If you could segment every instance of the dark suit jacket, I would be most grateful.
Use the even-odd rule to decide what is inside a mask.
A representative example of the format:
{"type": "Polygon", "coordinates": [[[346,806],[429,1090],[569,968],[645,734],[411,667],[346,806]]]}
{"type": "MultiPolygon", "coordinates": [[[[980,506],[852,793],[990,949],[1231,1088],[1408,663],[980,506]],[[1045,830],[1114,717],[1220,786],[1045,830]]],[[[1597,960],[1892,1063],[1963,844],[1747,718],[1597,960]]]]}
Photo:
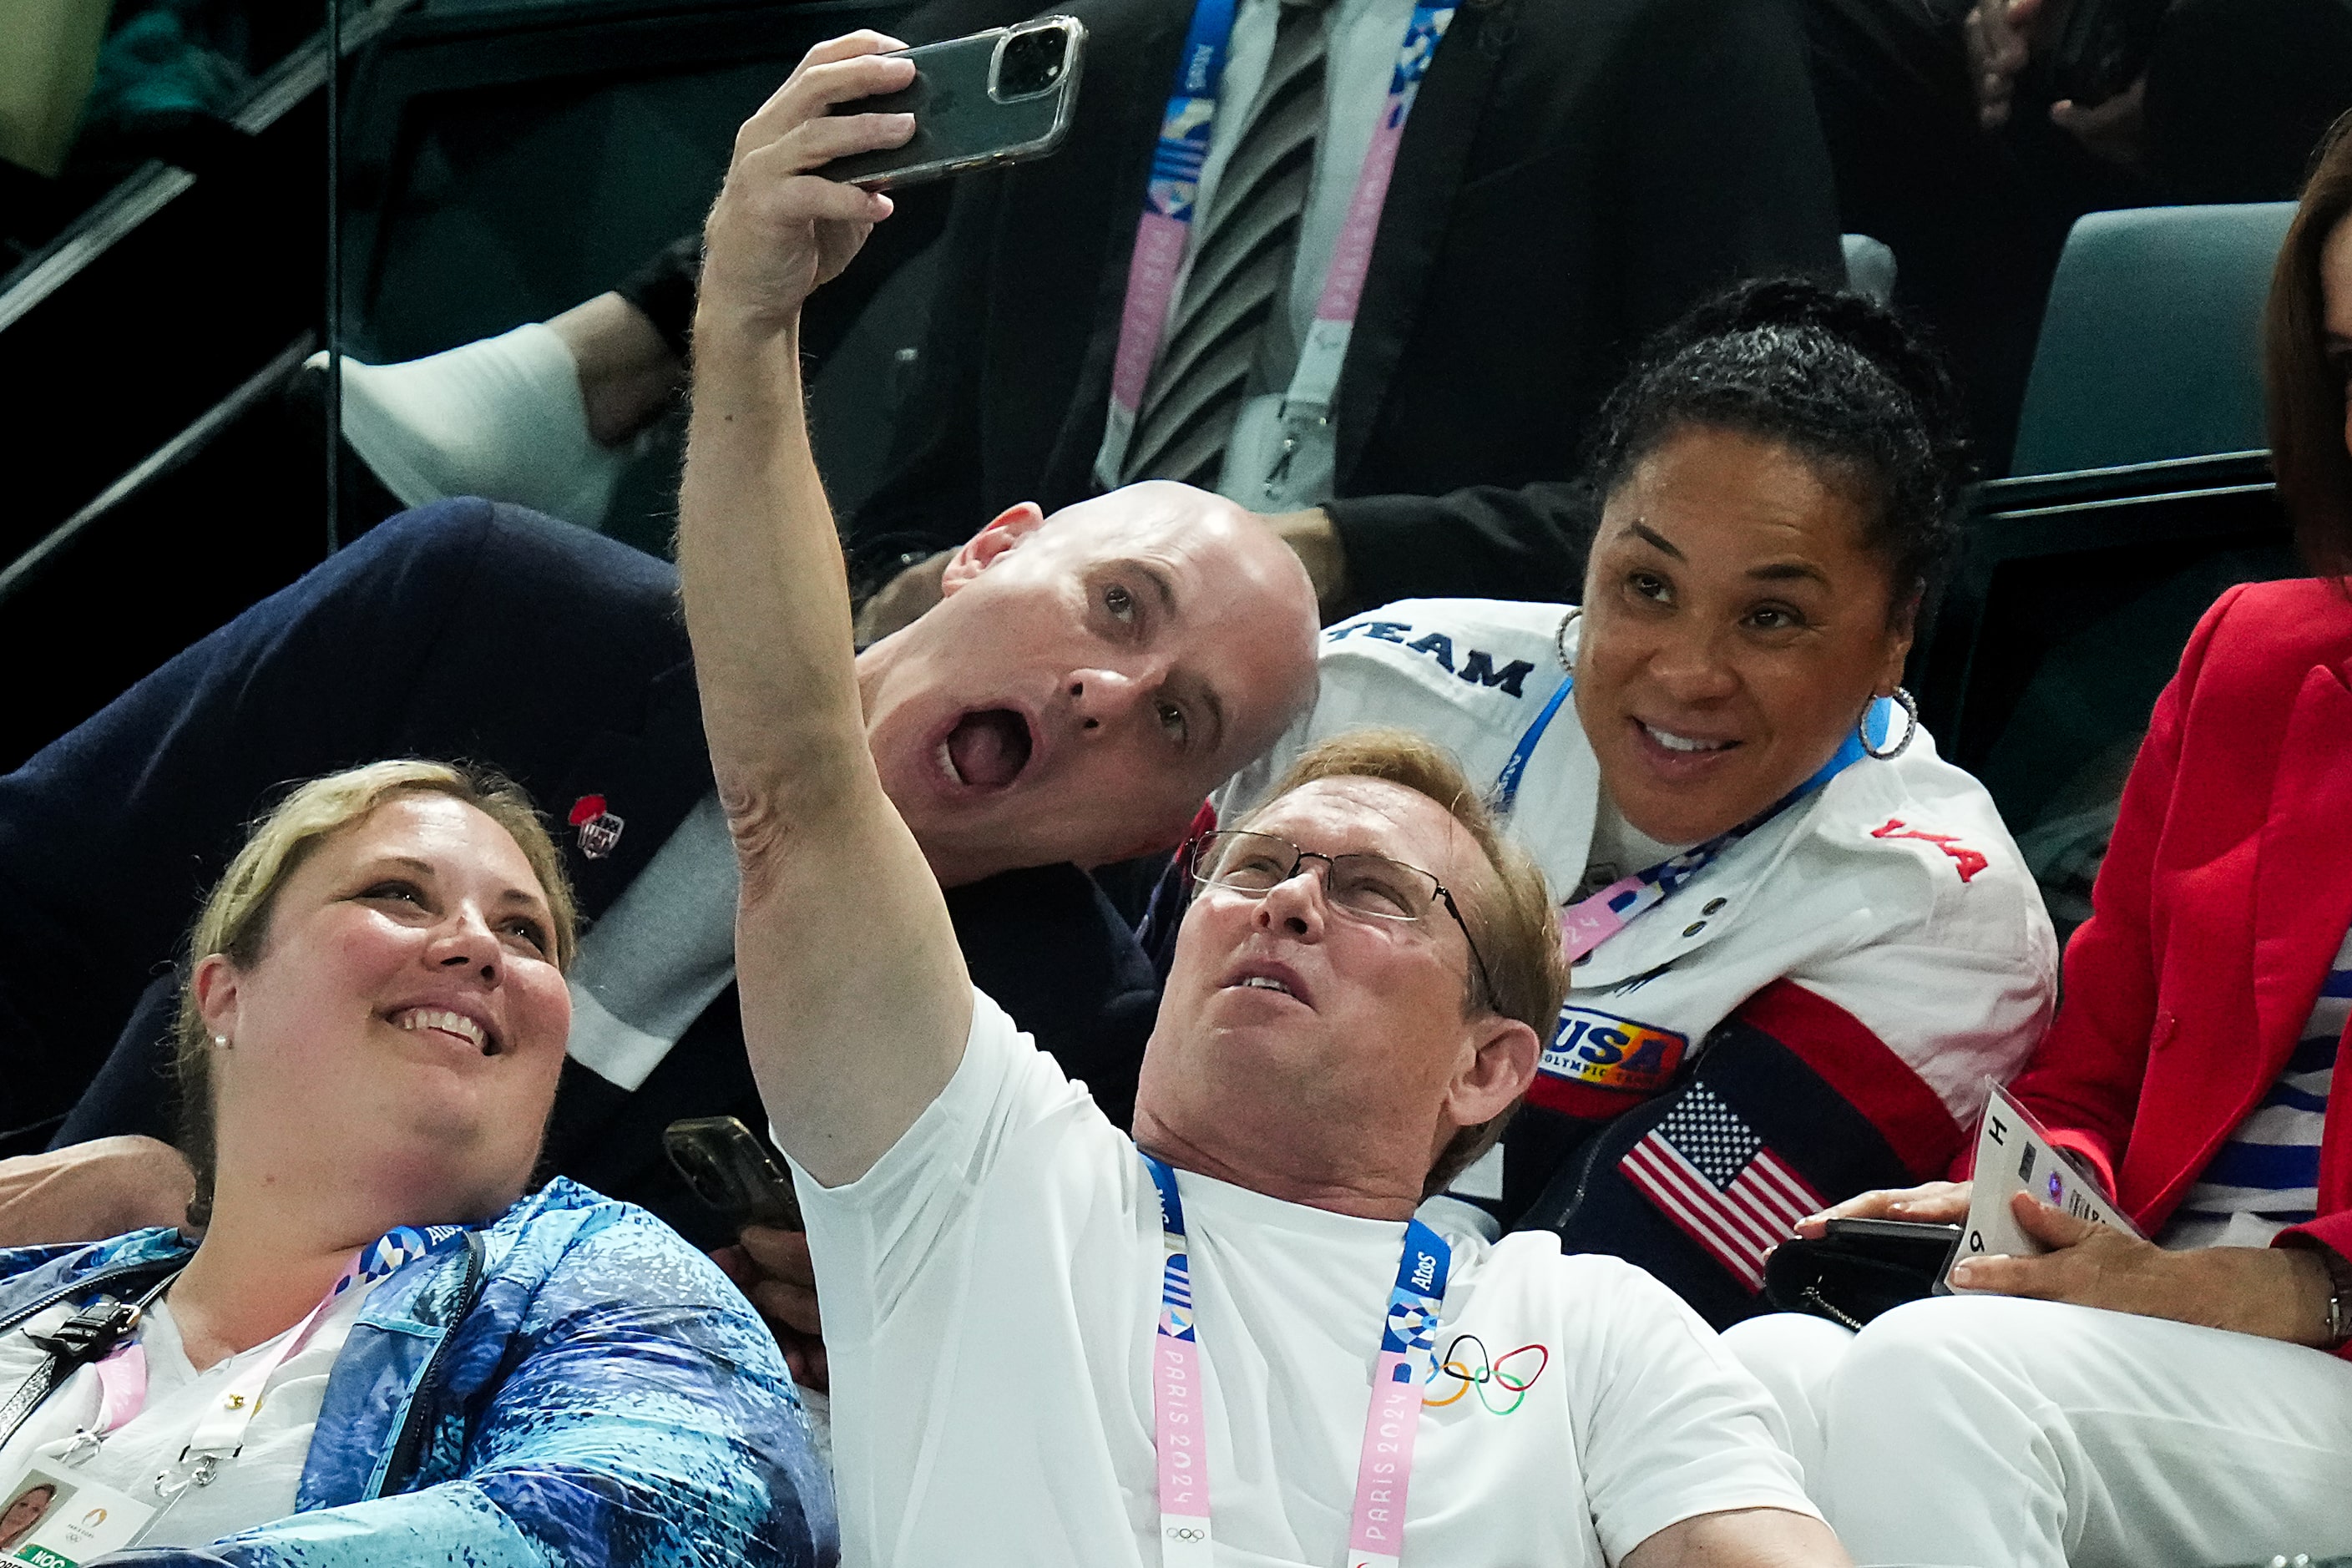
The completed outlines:
{"type": "MultiPolygon", "coordinates": [[[[1568,489],[1584,426],[1641,340],[1706,293],[1746,276],[1801,270],[1839,275],[1832,180],[1811,97],[1802,31],[1781,0],[1473,0],[1458,12],[1429,70],[1403,140],[1338,398],[1337,524],[1347,546],[1355,596],[1367,603],[1422,595],[1559,596],[1575,578],[1584,512],[1568,489]]],[[[956,195],[919,383],[902,417],[898,469],[852,523],[862,553],[951,545],[1009,504],[1032,499],[1054,509],[1090,494],[1129,258],[1150,153],[1192,0],[1076,0],[1091,37],[1073,132],[1051,158],[964,181],[956,195]]]]}
{"type": "MultiPolygon", "coordinates": [[[[673,568],[651,556],[519,509],[461,500],[391,519],[302,579],[203,639],[0,783],[0,1020],[15,1058],[0,1127],[17,1131],[0,1154],[125,1131],[171,1135],[164,1049],[174,991],[170,964],[204,894],[283,784],[394,754],[473,759],[513,776],[550,816],[586,918],[607,910],[711,784],[673,568]],[[589,858],[565,820],[575,802],[593,794],[625,823],[609,856],[589,858]]],[[[949,903],[972,975],[1122,1118],[1158,1000],[1155,980],[1126,927],[1086,875],[1065,865],[1012,873],[950,892],[949,903]]],[[[677,1116],[733,1113],[763,1127],[730,988],[633,1094],[568,1061],[546,1150],[551,1169],[647,1207],[705,1240],[710,1227],[659,1153],[659,1131],[677,1116]]]]}

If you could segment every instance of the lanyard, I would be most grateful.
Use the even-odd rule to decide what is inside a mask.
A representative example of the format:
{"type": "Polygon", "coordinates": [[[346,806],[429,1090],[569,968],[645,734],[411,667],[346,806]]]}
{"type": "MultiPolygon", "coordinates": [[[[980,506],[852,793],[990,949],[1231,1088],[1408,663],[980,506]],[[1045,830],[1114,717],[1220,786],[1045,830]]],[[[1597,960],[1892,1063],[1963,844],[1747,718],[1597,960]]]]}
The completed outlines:
{"type": "MultiPolygon", "coordinates": [[[[1139,220],[1113,369],[1111,404],[1096,477],[1107,487],[1118,484],[1149,377],[1163,344],[1214,130],[1237,0],[1197,0],[1154,153],[1142,215],[1139,220]]],[[[1454,6],[1416,0],[1369,150],[1350,200],[1283,407],[1285,467],[1307,426],[1328,423],[1406,121],[1437,45],[1454,16],[1454,6]]],[[[1267,482],[1270,494],[1282,468],[1267,482]]]]}
{"type": "MultiPolygon", "coordinates": [[[[356,1253],[316,1305],[267,1352],[241,1367],[224,1387],[220,1399],[200,1419],[173,1471],[158,1480],[155,1491],[169,1502],[191,1486],[209,1485],[220,1468],[241,1450],[246,1433],[259,1406],[267,1381],[306,1345],[334,1302],[354,1285],[377,1282],[407,1263],[435,1252],[464,1234],[463,1226],[439,1226],[421,1228],[399,1226],[356,1253]]],[[[63,1457],[69,1464],[87,1458],[105,1437],[143,1411],[148,1393],[148,1367],[143,1349],[134,1339],[120,1345],[95,1367],[100,1389],[100,1409],[93,1426],[78,1434],[63,1457]]]]}
{"type": "MultiPolygon", "coordinates": [[[[1559,913],[1564,955],[1570,963],[1591,952],[1696,876],[1717,858],[1803,797],[1824,784],[1865,754],[1860,735],[1849,731],[1841,746],[1815,774],[1761,813],[1714,837],[1624,878],[1564,909],[1559,913]]],[[[1574,687],[1572,672],[1561,683],[1521,736],[1497,778],[1492,793],[1493,809],[1499,817],[1510,815],[1525,772],[1538,742],[1574,687]]],[[[1890,723],[1894,704],[1879,698],[1867,712],[1874,742],[1882,741],[1890,723]]]]}
{"type": "Polygon", "coordinates": [[[1491,809],[1498,817],[1507,817],[1513,811],[1522,777],[1536,748],[1555,716],[1572,692],[1573,679],[1572,674],[1556,689],[1520,738],[1498,776],[1491,795],[1491,809]]]}
{"type": "MultiPolygon", "coordinates": [[[[1433,1341],[1450,1268],[1450,1246],[1417,1218],[1410,1223],[1384,1321],[1363,1441],[1349,1532],[1349,1568],[1395,1568],[1401,1553],[1410,1475],[1425,1384],[1433,1373],[1433,1341]]],[[[1154,1342],[1153,1378],[1162,1563],[1168,1568],[1209,1568],[1212,1548],[1206,1434],[1186,1234],[1175,1172],[1155,1156],[1141,1154],[1160,1199],[1165,1257],[1154,1342]]]]}

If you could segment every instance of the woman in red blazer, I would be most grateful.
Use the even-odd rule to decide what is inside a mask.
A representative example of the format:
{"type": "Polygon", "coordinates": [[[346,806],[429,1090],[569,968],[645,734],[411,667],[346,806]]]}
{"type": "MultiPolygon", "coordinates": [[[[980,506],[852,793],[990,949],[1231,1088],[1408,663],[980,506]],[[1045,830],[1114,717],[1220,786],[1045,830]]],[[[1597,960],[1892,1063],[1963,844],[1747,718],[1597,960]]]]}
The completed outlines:
{"type": "MultiPolygon", "coordinates": [[[[2210,1563],[2352,1552],[2352,1071],[2335,1073],[2352,1009],[2352,142],[2340,126],[2316,167],[2274,274],[2265,352],[2278,483],[2315,577],[2232,588],[2206,614],[2152,716],[2094,893],[2094,913],[2067,947],[2060,1016],[2011,1091],[2111,1190],[2150,1242],[2076,1219],[2021,1193],[2015,1216],[2049,1253],[1969,1260],[1952,1276],[1970,1295],[1914,1302],[1854,1334],[1815,1318],[1758,1319],[1727,1336],[1783,1405],[1815,1497],[1861,1564],[2210,1563]]],[[[1957,1222],[1968,1210],[1967,1181],[1862,1195],[1799,1227],[1814,1236],[1832,1215],[1957,1222]]]]}

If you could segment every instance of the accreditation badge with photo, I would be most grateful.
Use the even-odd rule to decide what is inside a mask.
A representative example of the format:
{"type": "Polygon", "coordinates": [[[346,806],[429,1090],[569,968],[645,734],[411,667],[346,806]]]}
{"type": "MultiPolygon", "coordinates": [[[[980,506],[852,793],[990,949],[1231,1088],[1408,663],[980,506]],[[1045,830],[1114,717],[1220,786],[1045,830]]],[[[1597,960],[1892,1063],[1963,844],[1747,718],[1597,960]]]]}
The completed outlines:
{"type": "Polygon", "coordinates": [[[74,1568],[132,1544],[158,1510],[116,1489],[79,1476],[73,1468],[37,1458],[0,1484],[0,1565],[31,1564],[35,1568],[74,1568]]]}

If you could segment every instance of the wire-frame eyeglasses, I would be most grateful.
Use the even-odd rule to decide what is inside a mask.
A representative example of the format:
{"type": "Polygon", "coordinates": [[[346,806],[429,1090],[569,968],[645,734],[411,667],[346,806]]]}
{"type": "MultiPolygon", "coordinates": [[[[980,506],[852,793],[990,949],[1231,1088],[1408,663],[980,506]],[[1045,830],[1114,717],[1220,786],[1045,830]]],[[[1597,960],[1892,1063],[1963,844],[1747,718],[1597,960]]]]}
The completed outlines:
{"type": "Polygon", "coordinates": [[[1394,922],[1418,922],[1441,904],[1461,928],[1476,972],[1479,1005],[1492,1006],[1494,994],[1487,967],[1453,893],[1433,873],[1380,854],[1360,852],[1333,855],[1304,849],[1280,836],[1245,829],[1223,829],[1202,836],[1193,858],[1192,879],[1202,887],[1230,890],[1256,900],[1295,877],[1308,859],[1324,862],[1322,879],[1326,900],[1335,908],[1356,917],[1394,922]]]}

